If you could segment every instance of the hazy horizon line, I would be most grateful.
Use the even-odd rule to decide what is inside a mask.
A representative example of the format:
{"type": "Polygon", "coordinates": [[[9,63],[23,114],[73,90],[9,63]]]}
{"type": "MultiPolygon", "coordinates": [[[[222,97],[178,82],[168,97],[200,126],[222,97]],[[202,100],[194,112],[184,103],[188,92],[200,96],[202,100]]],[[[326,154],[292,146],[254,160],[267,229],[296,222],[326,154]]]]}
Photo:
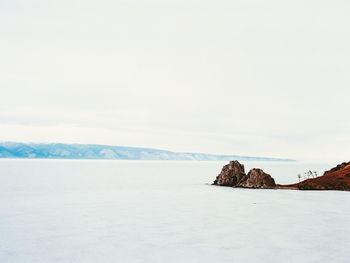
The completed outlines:
{"type": "Polygon", "coordinates": [[[297,161],[296,159],[281,157],[270,156],[260,155],[262,156],[251,155],[231,154],[214,153],[191,151],[176,151],[164,148],[159,147],[145,146],[136,146],[118,145],[110,144],[88,143],[73,143],[57,142],[23,141],[0,141],[0,145],[3,144],[13,144],[36,145],[56,145],[79,146],[87,146],[110,147],[115,147],[131,149],[148,150],[158,151],[170,153],[181,154],[194,154],[212,156],[229,157],[252,158],[256,158],[271,159],[283,161],[293,161],[293,162],[297,161]]]}

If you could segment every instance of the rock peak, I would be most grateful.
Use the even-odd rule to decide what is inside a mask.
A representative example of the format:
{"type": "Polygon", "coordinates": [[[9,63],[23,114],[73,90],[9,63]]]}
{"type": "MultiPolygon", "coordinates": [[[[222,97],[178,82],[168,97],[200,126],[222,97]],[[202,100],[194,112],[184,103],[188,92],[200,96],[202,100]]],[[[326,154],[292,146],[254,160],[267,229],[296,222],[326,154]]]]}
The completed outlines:
{"type": "Polygon", "coordinates": [[[266,174],[262,169],[255,168],[249,171],[248,176],[245,172],[244,165],[235,160],[236,161],[230,161],[229,164],[225,165],[222,169],[221,173],[217,177],[213,184],[215,185],[236,187],[247,188],[263,188],[270,189],[275,187],[275,182],[273,178],[268,174],[266,174]]]}
{"type": "Polygon", "coordinates": [[[215,185],[228,186],[234,187],[235,186],[242,180],[242,178],[246,176],[245,171],[244,165],[240,164],[237,160],[233,161],[229,161],[231,162],[223,167],[221,172],[216,178],[213,184],[215,185]]]}
{"type": "Polygon", "coordinates": [[[275,185],[275,180],[268,174],[263,171],[263,170],[258,168],[254,168],[248,172],[248,175],[241,180],[237,186],[237,187],[250,188],[255,188],[270,189],[275,188],[276,184],[275,185]]]}

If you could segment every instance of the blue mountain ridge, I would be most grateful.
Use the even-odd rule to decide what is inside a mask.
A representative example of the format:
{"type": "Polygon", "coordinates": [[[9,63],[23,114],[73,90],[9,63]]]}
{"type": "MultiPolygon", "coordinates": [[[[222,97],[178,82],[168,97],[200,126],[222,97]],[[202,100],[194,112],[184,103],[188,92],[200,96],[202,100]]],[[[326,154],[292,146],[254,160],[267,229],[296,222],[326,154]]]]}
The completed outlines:
{"type": "Polygon", "coordinates": [[[89,144],[74,144],[52,143],[28,143],[6,142],[0,142],[0,158],[15,158],[38,159],[98,159],[121,160],[187,160],[210,161],[226,161],[230,160],[253,161],[295,161],[291,159],[264,157],[255,157],[235,155],[222,155],[199,153],[175,152],[164,150],[149,148],[132,147],[89,144]]]}

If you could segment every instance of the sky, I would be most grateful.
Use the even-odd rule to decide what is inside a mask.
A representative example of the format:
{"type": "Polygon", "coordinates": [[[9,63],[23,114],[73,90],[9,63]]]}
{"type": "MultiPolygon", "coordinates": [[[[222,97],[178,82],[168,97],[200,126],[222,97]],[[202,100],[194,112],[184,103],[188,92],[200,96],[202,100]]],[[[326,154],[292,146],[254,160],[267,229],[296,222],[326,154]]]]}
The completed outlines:
{"type": "Polygon", "coordinates": [[[269,0],[113,0],[85,1],[69,0],[52,1],[46,0],[0,0],[0,141],[87,143],[150,147],[182,151],[294,158],[300,160],[325,160],[350,161],[350,123],[349,118],[350,78],[350,3],[346,0],[299,0],[291,1],[269,0]]]}

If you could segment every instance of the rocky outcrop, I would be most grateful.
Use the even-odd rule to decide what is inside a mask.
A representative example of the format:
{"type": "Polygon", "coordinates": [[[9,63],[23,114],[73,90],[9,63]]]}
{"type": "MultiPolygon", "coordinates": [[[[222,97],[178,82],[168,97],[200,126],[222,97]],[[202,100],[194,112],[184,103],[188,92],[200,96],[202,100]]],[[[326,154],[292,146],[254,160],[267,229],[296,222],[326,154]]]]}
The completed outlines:
{"type": "Polygon", "coordinates": [[[246,176],[244,166],[237,161],[229,161],[231,162],[223,167],[221,172],[216,178],[216,179],[213,184],[215,185],[236,187],[235,186],[242,180],[242,178],[246,176]]]}
{"type": "Polygon", "coordinates": [[[324,175],[316,178],[308,179],[297,184],[294,185],[301,190],[337,190],[350,191],[350,162],[346,163],[343,163],[330,170],[325,172],[324,175]]]}
{"type": "Polygon", "coordinates": [[[245,188],[256,188],[271,189],[275,187],[275,182],[273,178],[262,170],[257,168],[250,170],[247,175],[245,172],[244,166],[237,161],[232,161],[223,167],[221,173],[217,177],[213,184],[215,185],[236,187],[245,188]]]}
{"type": "Polygon", "coordinates": [[[250,170],[247,176],[244,177],[237,185],[237,187],[248,188],[257,188],[268,189],[272,189],[276,187],[275,181],[269,174],[265,173],[262,169],[255,168],[251,170],[250,170]]]}
{"type": "Polygon", "coordinates": [[[223,167],[221,172],[217,177],[213,184],[223,186],[229,186],[239,188],[247,188],[274,189],[305,190],[335,190],[350,191],[350,162],[345,162],[325,172],[323,176],[318,177],[305,180],[299,183],[287,185],[282,185],[276,184],[274,179],[268,174],[259,168],[255,168],[249,171],[246,175],[244,166],[237,161],[232,161],[223,167]]]}

